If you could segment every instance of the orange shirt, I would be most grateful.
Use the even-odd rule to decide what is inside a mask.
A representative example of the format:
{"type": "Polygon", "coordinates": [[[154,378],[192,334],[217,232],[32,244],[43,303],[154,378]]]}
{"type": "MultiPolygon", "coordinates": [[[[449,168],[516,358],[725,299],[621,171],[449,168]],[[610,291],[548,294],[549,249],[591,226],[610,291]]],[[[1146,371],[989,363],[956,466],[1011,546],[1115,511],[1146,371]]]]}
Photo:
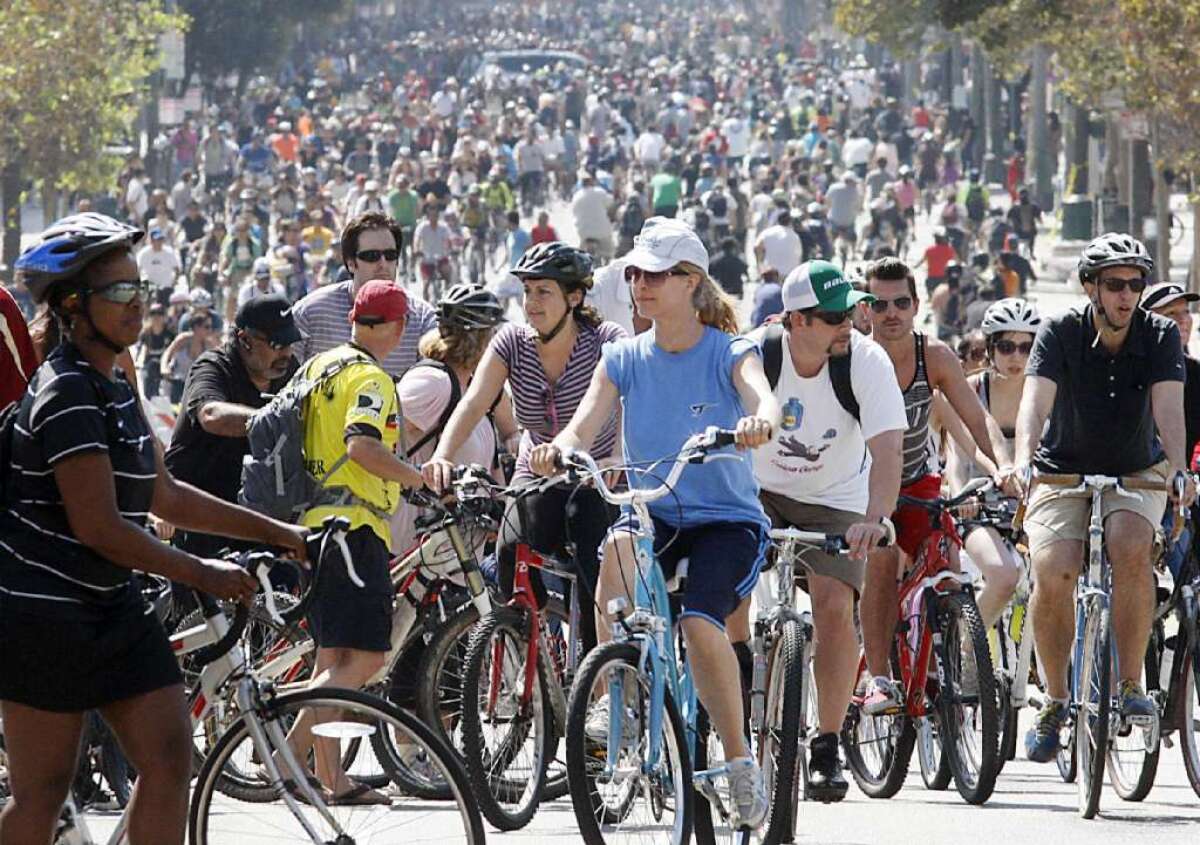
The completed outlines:
{"type": "Polygon", "coordinates": [[[273,149],[280,160],[291,163],[295,162],[298,157],[299,143],[299,137],[293,133],[290,132],[286,133],[279,133],[275,135],[271,143],[273,149]]]}
{"type": "Polygon", "coordinates": [[[940,244],[936,243],[925,250],[925,256],[928,278],[941,278],[945,276],[946,268],[949,262],[957,257],[954,247],[949,244],[940,244]]]}

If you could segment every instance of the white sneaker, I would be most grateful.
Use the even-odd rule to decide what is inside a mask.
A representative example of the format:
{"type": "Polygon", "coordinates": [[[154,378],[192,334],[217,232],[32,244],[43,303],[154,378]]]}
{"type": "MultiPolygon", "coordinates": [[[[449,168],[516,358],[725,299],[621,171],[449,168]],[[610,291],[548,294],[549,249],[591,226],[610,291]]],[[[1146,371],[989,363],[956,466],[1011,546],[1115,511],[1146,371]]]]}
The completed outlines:
{"type": "MultiPolygon", "coordinates": [[[[610,699],[607,693],[595,700],[589,708],[587,719],[585,723],[585,734],[587,738],[599,743],[606,743],[610,732],[610,699]]],[[[626,744],[636,741],[639,732],[635,714],[627,708],[621,720],[623,739],[626,744]]]]}
{"type": "Polygon", "coordinates": [[[757,763],[751,757],[741,757],[727,762],[729,788],[731,807],[731,826],[735,829],[758,829],[764,822],[768,812],[768,801],[761,771],[757,763]]]}

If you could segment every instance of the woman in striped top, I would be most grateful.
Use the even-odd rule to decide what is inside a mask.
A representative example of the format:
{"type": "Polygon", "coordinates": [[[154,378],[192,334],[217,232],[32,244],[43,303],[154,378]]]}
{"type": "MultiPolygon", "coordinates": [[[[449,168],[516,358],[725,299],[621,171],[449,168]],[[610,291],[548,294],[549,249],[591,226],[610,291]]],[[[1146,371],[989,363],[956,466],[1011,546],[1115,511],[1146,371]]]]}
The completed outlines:
{"type": "MultiPolygon", "coordinates": [[[[528,458],[535,445],[549,443],[571,418],[587,390],[604,345],[627,335],[619,325],[601,321],[598,312],[582,303],[592,283],[590,255],[560,242],[551,242],[528,249],[511,273],[522,279],[527,326],[507,325],[494,336],[463,398],[448,423],[434,455],[422,470],[429,485],[439,491],[447,487],[458,451],[508,382],[518,422],[522,430],[514,483],[533,480],[528,458]]],[[[594,643],[592,595],[599,567],[598,548],[611,521],[610,510],[593,490],[553,489],[523,497],[506,510],[498,544],[501,581],[506,592],[510,588],[517,542],[523,542],[541,553],[564,556],[568,539],[575,548],[577,566],[587,588],[587,597],[581,596],[581,624],[585,649],[594,643]]],[[[617,421],[615,410],[604,422],[592,453],[599,459],[611,457],[616,439],[617,421]]]]}
{"type": "Polygon", "coordinates": [[[0,711],[3,720],[13,796],[0,818],[5,842],[48,842],[73,776],[84,712],[96,708],[114,730],[140,777],[130,813],[130,840],[141,842],[182,842],[191,769],[190,726],[179,669],[162,626],[144,604],[132,576],[133,568],[157,573],[226,599],[249,600],[257,589],[254,577],[230,563],[193,557],[155,540],[145,529],[150,511],[189,529],[280,545],[303,555],[305,532],[219,501],[171,478],[132,388],[115,365],[121,353],[136,342],[152,286],[140,280],[131,249],[143,233],[100,214],[80,214],[55,223],[16,263],[36,301],[47,302],[65,337],[35,373],[17,411],[11,442],[11,466],[0,516],[0,711]]]}

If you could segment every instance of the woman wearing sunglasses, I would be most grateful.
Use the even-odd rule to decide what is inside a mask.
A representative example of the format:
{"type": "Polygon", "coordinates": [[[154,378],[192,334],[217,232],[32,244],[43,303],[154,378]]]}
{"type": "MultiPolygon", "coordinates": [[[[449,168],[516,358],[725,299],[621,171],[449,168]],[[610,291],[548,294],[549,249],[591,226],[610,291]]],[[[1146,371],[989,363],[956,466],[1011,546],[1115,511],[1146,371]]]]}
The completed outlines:
{"type": "Polygon", "coordinates": [[[63,339],[38,369],[17,409],[3,485],[6,509],[0,510],[0,712],[3,722],[12,796],[0,817],[0,835],[5,843],[48,842],[73,778],[85,711],[98,710],[116,733],[123,750],[140,775],[130,809],[129,839],[134,842],[182,843],[192,762],[191,732],[180,671],[160,622],[145,606],[132,569],[153,572],[227,600],[250,600],[257,581],[238,566],[185,554],[158,541],[145,530],[149,511],[185,528],[279,546],[303,555],[305,532],[220,501],[174,480],[164,468],[161,453],[131,386],[120,375],[118,357],[137,341],[152,287],[139,279],[132,249],[143,233],[106,216],[85,212],[56,222],[15,263],[35,301],[45,304],[61,326],[63,339]]]}
{"type": "MultiPolygon", "coordinates": [[[[619,325],[602,321],[598,312],[583,303],[592,284],[592,261],[586,252],[556,241],[530,247],[511,272],[523,281],[526,325],[508,324],[493,337],[462,399],[449,420],[433,455],[422,469],[427,483],[438,492],[448,487],[455,463],[467,459],[465,448],[473,432],[508,384],[518,424],[524,429],[512,483],[532,482],[536,476],[529,463],[535,446],[549,443],[575,414],[601,359],[601,347],[628,335],[619,325]]],[[[567,559],[566,546],[570,542],[576,550],[576,564],[589,590],[580,599],[582,637],[585,649],[595,642],[591,595],[599,569],[598,550],[611,520],[611,511],[594,490],[557,488],[522,497],[505,512],[497,547],[502,587],[510,587],[518,542],[526,543],[537,551],[567,559]]],[[[617,437],[617,413],[612,408],[599,425],[594,454],[599,460],[613,456],[617,437]]]]}
{"type": "Polygon", "coordinates": [[[218,347],[218,340],[213,328],[212,315],[205,315],[192,320],[187,331],[181,332],[171,343],[162,357],[161,364],[162,377],[169,383],[169,397],[172,404],[178,404],[182,398],[187,375],[194,361],[204,353],[218,347]]]}
{"type": "MultiPolygon", "coordinates": [[[[987,307],[980,328],[985,338],[987,367],[968,378],[991,418],[989,422],[993,449],[1000,466],[1011,466],[1014,459],[1014,446],[1017,415],[1025,380],[1025,369],[1041,319],[1035,307],[1024,299],[1004,298],[987,307]]],[[[978,605],[985,625],[990,626],[998,620],[1017,585],[1019,573],[1014,553],[993,528],[976,528],[965,537],[965,549],[984,576],[985,588],[978,597],[978,605]]],[[[991,474],[980,469],[952,439],[947,479],[955,493],[972,478],[991,474]]]]}
{"type": "MultiPolygon", "coordinates": [[[[738,336],[734,305],[708,274],[708,254],[698,236],[682,222],[659,217],[648,220],[626,260],[638,312],[653,322],[653,329],[607,348],[580,408],[557,438],[534,449],[530,465],[537,474],[553,475],[562,448],[590,448],[598,441],[617,407],[621,406],[624,460],[640,467],[676,454],[687,438],[711,426],[737,430],[737,443],[742,450],[766,444],[780,423],[781,413],[751,339],[738,336]]],[[[650,505],[655,547],[668,578],[682,557],[689,558],[687,586],[683,597],[681,619],[699,695],[721,739],[730,769],[730,785],[737,825],[758,827],[768,810],[760,771],[749,755],[743,736],[743,708],[738,660],[730,642],[750,639],[740,609],[747,608],[767,544],[768,522],[758,498],[758,489],[748,454],[737,460],[718,460],[686,468],[672,494],[650,505]]],[[[614,525],[605,543],[598,605],[603,608],[635,581],[635,535],[651,526],[639,526],[627,515],[614,525]]],[[[590,738],[602,742],[608,734],[608,704],[603,697],[592,705],[586,729],[590,738]]],[[[630,473],[630,484],[654,488],[662,482],[655,473],[630,473]]],[[[611,628],[606,623],[599,634],[608,640],[611,628]]]]}

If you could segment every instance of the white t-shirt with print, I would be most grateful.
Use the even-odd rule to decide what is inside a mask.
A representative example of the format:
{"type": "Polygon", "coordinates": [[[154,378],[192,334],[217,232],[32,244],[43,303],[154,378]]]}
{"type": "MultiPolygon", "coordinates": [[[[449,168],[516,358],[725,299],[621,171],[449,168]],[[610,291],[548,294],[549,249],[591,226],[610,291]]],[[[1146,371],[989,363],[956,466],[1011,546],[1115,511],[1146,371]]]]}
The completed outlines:
{"type": "MultiPolygon", "coordinates": [[[[868,504],[870,457],[865,441],[885,431],[906,429],[907,423],[903,399],[890,358],[880,345],[854,330],[851,334],[851,384],[860,409],[861,425],[840,404],[833,389],[828,364],[815,376],[805,378],[797,375],[789,353],[788,334],[784,334],[780,377],[774,392],[783,410],[783,424],[770,443],[752,452],[755,474],[762,488],[800,502],[863,514],[868,504]]],[[[765,333],[765,328],[749,335],[761,346],[765,333]]]]}

